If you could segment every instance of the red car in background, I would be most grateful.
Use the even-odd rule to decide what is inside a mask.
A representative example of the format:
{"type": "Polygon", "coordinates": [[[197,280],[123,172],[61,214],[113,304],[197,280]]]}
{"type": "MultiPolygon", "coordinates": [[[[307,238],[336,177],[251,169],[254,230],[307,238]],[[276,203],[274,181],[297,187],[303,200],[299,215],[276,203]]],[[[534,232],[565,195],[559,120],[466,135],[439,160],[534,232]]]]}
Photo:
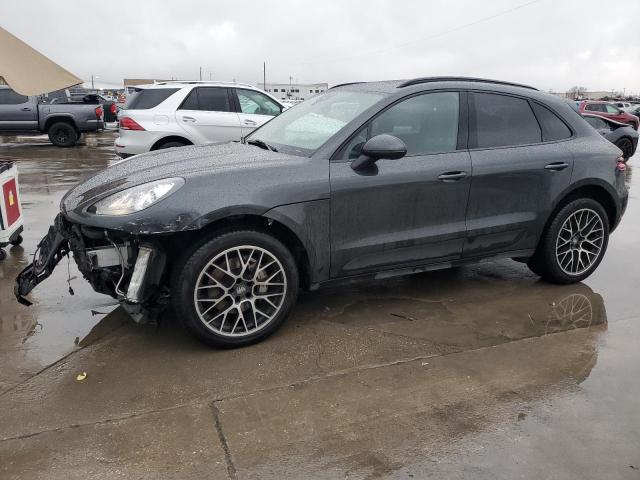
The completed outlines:
{"type": "Polygon", "coordinates": [[[638,130],[640,119],[636,116],[626,112],[606,101],[596,101],[586,100],[579,103],[579,113],[588,113],[614,120],[618,122],[630,125],[636,130],[638,130]]]}

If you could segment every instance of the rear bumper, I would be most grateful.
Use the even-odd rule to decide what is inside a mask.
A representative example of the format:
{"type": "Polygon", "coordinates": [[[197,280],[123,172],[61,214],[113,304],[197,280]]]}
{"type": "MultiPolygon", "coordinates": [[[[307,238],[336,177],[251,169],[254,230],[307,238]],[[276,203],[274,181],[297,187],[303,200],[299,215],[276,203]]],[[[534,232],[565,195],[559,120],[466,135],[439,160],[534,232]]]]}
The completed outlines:
{"type": "Polygon", "coordinates": [[[123,130],[121,129],[114,143],[115,153],[122,158],[126,158],[138,154],[149,152],[154,144],[161,137],[153,132],[145,131],[137,131],[123,130]]]}

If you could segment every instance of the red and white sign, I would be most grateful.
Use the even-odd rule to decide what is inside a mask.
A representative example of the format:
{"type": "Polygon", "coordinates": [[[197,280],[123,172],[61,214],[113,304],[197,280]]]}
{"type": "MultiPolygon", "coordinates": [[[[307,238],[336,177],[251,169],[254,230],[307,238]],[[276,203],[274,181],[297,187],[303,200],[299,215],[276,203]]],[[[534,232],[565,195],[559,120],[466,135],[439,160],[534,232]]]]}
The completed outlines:
{"type": "Polygon", "coordinates": [[[20,206],[17,189],[16,181],[13,177],[12,179],[3,184],[2,187],[3,198],[6,214],[7,227],[11,226],[20,216],[20,206]]]}

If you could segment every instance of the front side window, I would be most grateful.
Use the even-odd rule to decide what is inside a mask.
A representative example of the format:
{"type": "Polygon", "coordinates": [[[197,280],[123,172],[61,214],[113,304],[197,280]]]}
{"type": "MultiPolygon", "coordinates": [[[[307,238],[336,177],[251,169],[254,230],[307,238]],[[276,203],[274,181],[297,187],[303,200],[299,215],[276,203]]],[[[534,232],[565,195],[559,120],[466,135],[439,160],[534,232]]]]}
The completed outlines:
{"type": "Polygon", "coordinates": [[[227,112],[231,111],[230,103],[227,88],[215,87],[199,87],[193,89],[185,99],[180,107],[181,110],[199,110],[204,111],[227,112]]]}
{"type": "Polygon", "coordinates": [[[375,92],[364,92],[341,90],[335,90],[312,98],[285,111],[248,136],[247,139],[260,140],[278,149],[295,155],[310,156],[329,139],[359,115],[383,98],[386,94],[375,92]]]}
{"type": "Polygon", "coordinates": [[[613,105],[607,104],[606,107],[606,112],[610,114],[621,114],[622,112],[617,108],[613,105]]]}
{"type": "Polygon", "coordinates": [[[242,113],[262,115],[275,116],[281,113],[281,109],[280,106],[268,97],[257,91],[241,89],[237,89],[237,94],[242,113]]]}
{"type": "Polygon", "coordinates": [[[0,104],[7,105],[11,105],[22,104],[28,102],[28,97],[17,93],[10,89],[0,89],[0,104]]]}
{"type": "Polygon", "coordinates": [[[527,100],[500,94],[473,93],[470,120],[472,126],[469,137],[470,148],[485,148],[523,145],[542,142],[542,133],[540,127],[527,100]]]}
{"type": "Polygon", "coordinates": [[[358,157],[365,142],[371,137],[382,134],[390,134],[402,140],[407,148],[407,156],[415,156],[456,151],[457,146],[459,117],[459,94],[455,92],[439,92],[419,95],[402,101],[394,105],[375,118],[350,140],[341,156],[342,159],[354,159],[358,157]]]}

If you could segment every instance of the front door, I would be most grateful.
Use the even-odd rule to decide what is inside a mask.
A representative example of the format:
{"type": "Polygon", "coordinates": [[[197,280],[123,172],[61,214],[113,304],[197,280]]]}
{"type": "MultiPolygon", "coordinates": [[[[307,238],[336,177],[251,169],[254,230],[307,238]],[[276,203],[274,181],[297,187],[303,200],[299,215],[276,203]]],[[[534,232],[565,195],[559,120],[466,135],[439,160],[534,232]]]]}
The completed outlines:
{"type": "Polygon", "coordinates": [[[0,88],[0,130],[6,130],[25,131],[37,129],[37,106],[36,102],[31,101],[29,97],[19,94],[8,88],[0,88]]]}
{"type": "Polygon", "coordinates": [[[562,142],[572,137],[572,131],[556,114],[543,105],[520,97],[489,93],[469,93],[469,143],[473,172],[467,219],[468,237],[463,254],[465,258],[490,255],[503,252],[518,252],[535,248],[541,231],[553,205],[554,200],[567,188],[571,180],[573,157],[562,142]]]}
{"type": "Polygon", "coordinates": [[[227,87],[196,87],[189,94],[176,112],[176,118],[178,123],[197,144],[201,144],[215,142],[240,141],[242,133],[239,116],[234,110],[231,94],[227,87]]]}
{"type": "Polygon", "coordinates": [[[242,128],[242,136],[245,137],[257,128],[281,113],[282,109],[277,103],[267,96],[258,91],[239,88],[235,90],[238,103],[238,112],[242,128]]]}
{"type": "Polygon", "coordinates": [[[417,95],[398,102],[374,118],[354,136],[331,163],[330,171],[331,191],[331,277],[339,277],[393,268],[451,261],[460,257],[465,237],[465,216],[470,185],[471,165],[469,152],[459,148],[460,102],[459,92],[437,92],[417,95]],[[358,156],[364,142],[369,138],[383,133],[391,134],[403,140],[407,147],[407,155],[399,160],[380,160],[368,171],[354,171],[350,166],[351,161],[358,156]]]}

